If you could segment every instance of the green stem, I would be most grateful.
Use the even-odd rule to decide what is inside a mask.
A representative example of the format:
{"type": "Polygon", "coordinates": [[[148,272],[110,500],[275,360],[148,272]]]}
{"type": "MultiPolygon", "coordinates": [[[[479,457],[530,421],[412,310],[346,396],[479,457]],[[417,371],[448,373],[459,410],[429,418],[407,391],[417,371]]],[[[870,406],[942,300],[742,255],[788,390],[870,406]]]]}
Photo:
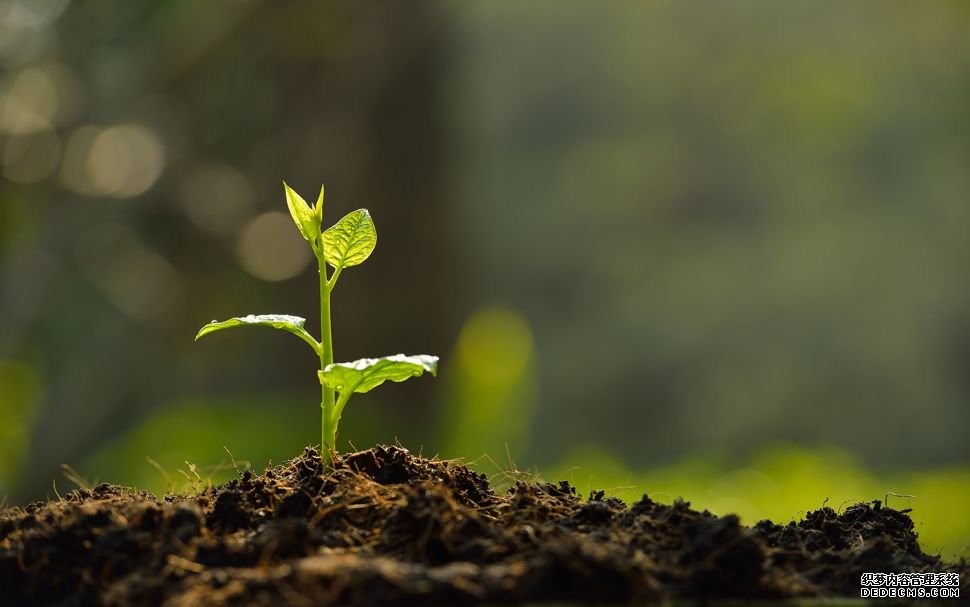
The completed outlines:
{"type": "MultiPolygon", "coordinates": [[[[321,371],[334,361],[331,328],[330,291],[327,278],[327,264],[322,254],[318,258],[319,272],[321,319],[320,362],[321,371]]],[[[336,425],[332,418],[335,404],[334,390],[322,384],[322,427],[321,456],[325,465],[330,466],[332,462],[332,454],[335,450],[336,425]]]]}

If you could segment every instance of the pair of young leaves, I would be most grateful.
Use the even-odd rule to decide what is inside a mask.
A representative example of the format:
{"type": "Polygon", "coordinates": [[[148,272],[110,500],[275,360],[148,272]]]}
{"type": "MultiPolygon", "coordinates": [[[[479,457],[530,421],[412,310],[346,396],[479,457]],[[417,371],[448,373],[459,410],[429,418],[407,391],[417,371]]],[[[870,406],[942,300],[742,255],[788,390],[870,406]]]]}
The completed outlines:
{"type": "MultiPolygon", "coordinates": [[[[297,193],[284,183],[287,204],[290,214],[300,233],[312,248],[317,258],[322,259],[334,269],[330,279],[321,271],[320,279],[328,291],[333,289],[343,268],[362,264],[376,248],[377,232],[369,212],[365,209],[359,209],[346,215],[327,230],[322,230],[324,191],[322,186],[316,204],[312,207],[297,193]]],[[[407,356],[399,354],[380,358],[367,358],[348,363],[331,363],[318,372],[320,383],[340,393],[364,393],[387,381],[399,382],[426,372],[436,374],[438,357],[424,355],[407,356]]],[[[214,321],[201,328],[195,340],[215,331],[243,326],[266,326],[287,331],[301,338],[320,356],[323,346],[304,329],[305,319],[289,315],[265,314],[231,318],[225,321],[214,321]]]]}
{"type": "Polygon", "coordinates": [[[316,203],[312,209],[301,196],[284,183],[287,205],[291,215],[300,233],[309,244],[318,258],[322,256],[334,268],[335,274],[344,268],[362,264],[370,255],[377,245],[377,232],[368,209],[359,209],[348,214],[335,224],[321,233],[323,211],[324,191],[323,185],[316,203]]]}

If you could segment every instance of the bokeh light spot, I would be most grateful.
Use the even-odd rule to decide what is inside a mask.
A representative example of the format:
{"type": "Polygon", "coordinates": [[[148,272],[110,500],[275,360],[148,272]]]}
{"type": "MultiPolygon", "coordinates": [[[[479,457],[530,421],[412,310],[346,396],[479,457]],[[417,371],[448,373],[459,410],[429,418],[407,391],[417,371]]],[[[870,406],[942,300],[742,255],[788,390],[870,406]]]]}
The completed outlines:
{"type": "Polygon", "coordinates": [[[87,154],[85,165],[88,181],[91,187],[97,194],[123,198],[138,196],[148,190],[161,175],[165,160],[164,150],[158,138],[153,132],[142,126],[131,124],[124,124],[106,128],[94,137],[87,154]]]}
{"type": "Polygon", "coordinates": [[[235,231],[253,206],[254,192],[247,178],[240,172],[231,166],[218,164],[197,169],[183,179],[179,187],[180,201],[189,219],[199,227],[213,233],[222,235],[235,231]]]}
{"type": "Polygon", "coordinates": [[[289,216],[278,212],[268,212],[253,219],[241,232],[237,248],[237,259],[242,268],[255,277],[268,281],[282,281],[296,276],[306,268],[312,257],[311,250],[307,244],[299,235],[289,216]]]}
{"type": "Polygon", "coordinates": [[[181,289],[179,274],[171,263],[140,240],[137,234],[128,227],[118,224],[102,224],[89,229],[76,243],[76,254],[83,274],[104,296],[109,302],[125,315],[138,320],[145,320],[162,315],[171,309],[181,289]]]}
{"type": "Polygon", "coordinates": [[[86,125],[78,128],[68,137],[65,145],[59,175],[61,185],[72,192],[86,196],[94,196],[98,193],[93,189],[88,179],[85,165],[88,152],[92,143],[100,132],[100,128],[93,125],[86,125]]]}
{"type": "Polygon", "coordinates": [[[0,97],[0,130],[15,134],[26,134],[49,128],[58,108],[58,94],[55,83],[44,70],[37,68],[28,68],[21,71],[12,81],[0,97]]]}

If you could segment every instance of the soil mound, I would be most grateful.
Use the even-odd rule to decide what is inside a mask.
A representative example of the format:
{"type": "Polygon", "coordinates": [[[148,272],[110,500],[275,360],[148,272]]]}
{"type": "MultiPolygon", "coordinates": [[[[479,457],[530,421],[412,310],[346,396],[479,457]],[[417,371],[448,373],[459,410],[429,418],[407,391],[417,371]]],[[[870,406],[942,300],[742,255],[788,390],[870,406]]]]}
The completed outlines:
{"type": "Polygon", "coordinates": [[[733,515],[719,517],[690,509],[689,503],[658,504],[646,496],[630,506],[596,491],[585,500],[566,481],[555,484],[516,483],[504,496],[494,493],[485,476],[453,462],[423,459],[397,447],[381,447],[342,456],[328,473],[314,449],[260,475],[249,474],[194,496],[159,498],[104,483],[92,491],[76,490],[65,499],[0,512],[0,603],[15,605],[162,605],[166,607],[221,605],[370,605],[504,603],[528,601],[611,602],[725,598],[858,597],[862,572],[960,572],[964,586],[970,577],[968,563],[948,564],[920,550],[910,516],[877,503],[856,504],[839,513],[827,507],[809,513],[803,521],[780,526],[766,520],[747,528],[733,515]]]}

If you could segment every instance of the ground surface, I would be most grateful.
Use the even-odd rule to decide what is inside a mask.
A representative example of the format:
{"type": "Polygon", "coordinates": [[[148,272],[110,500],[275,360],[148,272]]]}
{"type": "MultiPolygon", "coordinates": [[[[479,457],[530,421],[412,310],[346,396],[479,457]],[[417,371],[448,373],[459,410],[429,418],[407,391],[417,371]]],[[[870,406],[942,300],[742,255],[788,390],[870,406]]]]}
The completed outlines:
{"type": "Polygon", "coordinates": [[[344,456],[328,474],[311,448],[285,465],[215,487],[195,496],[162,499],[103,483],[92,491],[78,490],[63,500],[0,513],[0,604],[163,605],[167,607],[219,605],[441,604],[498,603],[544,600],[619,602],[706,598],[858,597],[862,572],[960,571],[964,586],[970,576],[968,564],[946,564],[920,550],[909,515],[874,503],[854,505],[838,513],[826,507],[808,514],[803,521],[782,526],[765,521],[746,528],[733,516],[718,517],[692,510],[686,503],[659,504],[646,497],[630,506],[597,493],[583,500],[569,484],[516,484],[505,496],[494,493],[485,477],[455,463],[422,459],[396,447],[381,447],[344,456]]]}

